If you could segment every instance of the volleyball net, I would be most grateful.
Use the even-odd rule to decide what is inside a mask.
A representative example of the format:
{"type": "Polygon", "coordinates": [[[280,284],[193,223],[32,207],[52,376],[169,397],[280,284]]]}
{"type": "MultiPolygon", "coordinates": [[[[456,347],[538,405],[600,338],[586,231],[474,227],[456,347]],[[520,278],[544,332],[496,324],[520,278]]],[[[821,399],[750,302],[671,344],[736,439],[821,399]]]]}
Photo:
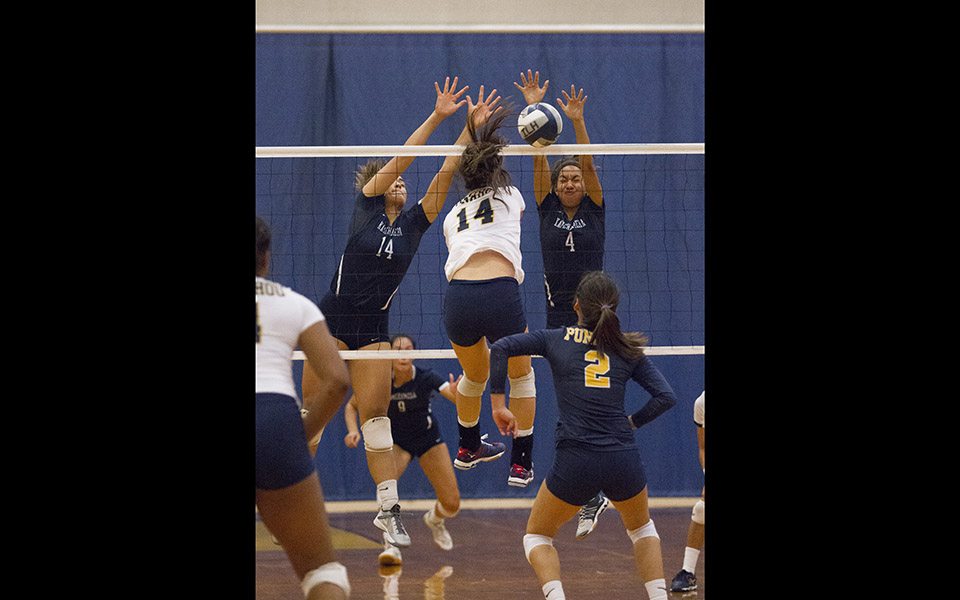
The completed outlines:
{"type": "MultiPolygon", "coordinates": [[[[704,354],[704,144],[570,144],[536,148],[522,144],[505,147],[504,165],[526,201],[521,238],[525,276],[521,289],[529,329],[546,327],[546,302],[538,218],[533,189],[533,154],[546,155],[551,164],[564,157],[586,154],[593,156],[603,189],[606,217],[604,269],[620,285],[621,301],[617,311],[624,330],[644,332],[651,339],[647,355],[704,354]]],[[[318,303],[329,288],[348,237],[348,230],[355,200],[354,173],[371,158],[416,157],[403,174],[408,190],[407,207],[421,199],[445,156],[461,153],[463,146],[371,146],[257,147],[256,152],[256,210],[274,230],[270,278],[303,294],[318,303]]],[[[417,342],[417,350],[376,352],[343,351],[344,359],[393,358],[438,359],[455,357],[443,327],[443,297],[448,283],[443,270],[447,255],[441,220],[466,191],[455,177],[442,211],[424,235],[409,270],[390,306],[390,332],[410,334],[417,342]]],[[[497,306],[477,308],[495,311],[497,306]]]]}

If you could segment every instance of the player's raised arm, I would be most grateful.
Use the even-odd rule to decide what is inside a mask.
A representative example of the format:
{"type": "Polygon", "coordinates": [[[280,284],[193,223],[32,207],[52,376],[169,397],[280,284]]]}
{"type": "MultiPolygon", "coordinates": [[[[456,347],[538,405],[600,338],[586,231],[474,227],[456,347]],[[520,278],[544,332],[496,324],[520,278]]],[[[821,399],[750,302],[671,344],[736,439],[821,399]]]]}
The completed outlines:
{"type": "MultiPolygon", "coordinates": [[[[565,90],[560,90],[567,102],[565,103],[557,97],[557,103],[573,124],[576,136],[576,144],[590,144],[589,136],[586,129],[584,117],[584,105],[588,96],[584,95],[582,87],[578,93],[572,84],[568,95],[565,90]]],[[[603,204],[602,188],[591,154],[581,154],[579,158],[585,192],[598,207],[603,204]]]]}
{"type": "MultiPolygon", "coordinates": [[[[437,97],[434,110],[422,124],[409,136],[404,145],[424,145],[439,124],[454,113],[468,101],[460,99],[470,87],[466,86],[455,92],[459,78],[454,76],[453,83],[447,76],[443,89],[435,82],[437,97]]],[[[414,160],[412,156],[392,157],[363,187],[364,196],[373,197],[384,194],[396,180],[409,166],[414,160]]]]}
{"type": "MultiPolygon", "coordinates": [[[[514,82],[515,87],[520,90],[527,106],[542,101],[549,86],[549,80],[544,81],[543,87],[539,86],[539,71],[533,73],[528,68],[526,76],[522,71],[520,74],[521,84],[514,82]]],[[[533,155],[534,172],[534,193],[536,204],[540,205],[544,198],[550,191],[550,170],[546,156],[541,154],[533,155]]]]}
{"type": "MultiPolygon", "coordinates": [[[[431,182],[424,196],[420,201],[427,219],[432,223],[441,211],[454,175],[458,169],[461,158],[460,154],[445,157],[440,169],[431,182]]],[[[473,120],[474,128],[479,128],[495,113],[501,110],[502,106],[497,106],[501,99],[494,88],[484,99],[484,86],[480,85],[477,103],[474,104],[469,94],[465,101],[468,105],[467,118],[466,123],[454,145],[467,145],[471,140],[469,126],[470,120],[473,120]]]]}

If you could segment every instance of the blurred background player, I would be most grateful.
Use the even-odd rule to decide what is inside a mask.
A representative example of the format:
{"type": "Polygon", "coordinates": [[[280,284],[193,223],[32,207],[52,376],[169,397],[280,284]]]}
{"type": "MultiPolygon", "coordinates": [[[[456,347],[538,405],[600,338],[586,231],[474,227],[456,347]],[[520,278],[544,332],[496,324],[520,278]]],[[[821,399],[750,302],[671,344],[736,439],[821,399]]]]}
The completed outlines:
{"type": "MultiPolygon", "coordinates": [[[[520,240],[521,218],[526,205],[521,193],[511,182],[510,173],[504,169],[501,151],[509,142],[497,133],[509,111],[500,111],[482,128],[479,123],[470,123],[470,141],[460,158],[458,169],[468,193],[447,213],[442,225],[448,252],[444,273],[450,283],[444,298],[444,327],[464,373],[457,390],[457,409],[460,440],[455,466],[463,470],[474,468],[478,463],[498,459],[505,451],[504,444],[483,442],[478,426],[482,397],[489,375],[489,344],[503,336],[526,331],[527,324],[519,287],[524,278],[520,240]]],[[[492,408],[493,419],[502,435],[513,436],[508,484],[525,488],[533,478],[532,435],[535,412],[535,376],[529,355],[509,359],[510,406],[494,402],[492,408]]]]}
{"type": "MultiPolygon", "coordinates": [[[[605,209],[601,184],[591,154],[563,158],[550,166],[545,154],[533,154],[534,193],[540,224],[540,245],[544,268],[544,285],[546,300],[547,328],[576,325],[578,317],[573,309],[574,293],[584,272],[603,270],[605,239],[605,209]]],[[[556,103],[573,125],[577,144],[590,144],[590,139],[585,126],[584,107],[587,97],[581,88],[578,93],[571,84],[569,94],[561,89],[566,102],[557,97],[556,103]]],[[[602,492],[585,504],[578,516],[576,539],[582,539],[592,532],[599,517],[609,504],[602,492]]],[[[520,72],[521,83],[514,82],[515,87],[520,90],[527,105],[542,102],[549,85],[549,79],[540,87],[540,73],[520,72]]]]}
{"type": "Polygon", "coordinates": [[[349,597],[350,589],[346,568],[336,560],[320,482],[307,443],[309,433],[300,412],[301,405],[293,383],[292,360],[294,349],[300,346],[317,378],[315,390],[315,421],[321,427],[327,423],[343,402],[349,383],[348,371],[326,326],[324,316],[314,303],[291,289],[266,279],[270,264],[271,230],[263,218],[256,218],[256,504],[263,523],[283,548],[301,584],[304,596],[310,600],[341,600],[349,597]]]}
{"type": "MultiPolygon", "coordinates": [[[[421,468],[438,496],[434,506],[423,515],[423,520],[430,529],[435,543],[444,550],[453,549],[453,541],[445,526],[445,519],[455,517],[460,507],[460,495],[448,448],[443,440],[439,425],[432,415],[430,398],[435,391],[455,405],[457,384],[452,374],[448,374],[449,381],[432,370],[414,365],[411,358],[393,360],[391,401],[388,413],[394,442],[393,450],[397,467],[397,479],[401,477],[412,460],[418,459],[421,468]]],[[[362,438],[357,426],[357,412],[354,396],[343,409],[347,432],[344,442],[347,447],[356,448],[362,438]]],[[[384,549],[378,557],[380,565],[399,565],[403,562],[400,549],[391,544],[384,533],[384,549]]],[[[398,333],[391,341],[391,347],[396,350],[413,350],[416,344],[411,336],[398,333]]]]}
{"type": "MultiPolygon", "coordinates": [[[[697,589],[697,581],[695,575],[696,566],[704,543],[705,535],[705,485],[700,498],[693,507],[690,524],[689,524],[682,568],[671,581],[671,592],[689,592],[697,589]]],[[[694,402],[694,422],[696,426],[698,446],[698,458],[705,476],[705,390],[694,402]]]]}
{"type": "Polygon", "coordinates": [[[615,281],[603,272],[591,272],[583,276],[575,295],[574,308],[578,316],[578,325],[507,336],[494,343],[491,349],[491,395],[502,400],[508,356],[538,354],[549,361],[557,392],[558,420],[555,461],[539,489],[529,517],[523,542],[526,558],[534,569],[546,600],[564,600],[559,557],[552,541],[561,525],[574,516],[583,504],[602,490],[615,505],[631,540],[638,570],[650,600],[667,600],[659,535],[649,514],[647,482],[632,430],[651,421],[676,404],[676,397],[668,382],[644,354],[645,335],[622,332],[616,310],[620,297],[615,281]],[[626,382],[633,379],[651,395],[649,401],[638,411],[624,420],[624,398],[626,382]]]}

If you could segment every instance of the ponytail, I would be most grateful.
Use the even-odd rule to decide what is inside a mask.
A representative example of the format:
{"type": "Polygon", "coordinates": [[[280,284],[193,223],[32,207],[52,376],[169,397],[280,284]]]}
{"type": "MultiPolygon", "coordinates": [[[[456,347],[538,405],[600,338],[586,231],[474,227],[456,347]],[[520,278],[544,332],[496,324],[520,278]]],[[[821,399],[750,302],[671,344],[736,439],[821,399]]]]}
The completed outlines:
{"type": "Polygon", "coordinates": [[[576,295],[584,320],[584,325],[593,332],[592,341],[598,352],[603,355],[610,353],[615,354],[628,361],[634,361],[644,356],[643,348],[649,341],[645,335],[635,332],[623,332],[616,310],[619,302],[619,291],[614,280],[603,271],[592,271],[583,275],[577,289],[576,295]]]}
{"type": "Polygon", "coordinates": [[[468,118],[468,130],[472,141],[465,147],[458,171],[468,191],[484,187],[491,187],[497,190],[511,185],[510,173],[503,168],[503,157],[501,150],[508,145],[508,140],[497,132],[505,119],[510,115],[509,106],[495,114],[482,126],[477,130],[472,118],[468,118]]]}

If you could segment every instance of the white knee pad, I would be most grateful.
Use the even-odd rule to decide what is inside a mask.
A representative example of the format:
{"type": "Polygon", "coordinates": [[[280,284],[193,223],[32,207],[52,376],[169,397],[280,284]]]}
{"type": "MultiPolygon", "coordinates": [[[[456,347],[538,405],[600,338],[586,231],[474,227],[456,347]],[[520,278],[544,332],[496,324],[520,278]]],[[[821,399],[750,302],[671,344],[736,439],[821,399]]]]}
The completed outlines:
{"type": "Polygon", "coordinates": [[[535,374],[532,368],[528,374],[517,378],[509,378],[510,387],[509,398],[527,398],[536,396],[535,374]]]}
{"type": "Polygon", "coordinates": [[[693,507],[691,519],[692,521],[701,525],[705,524],[705,502],[701,499],[695,503],[693,507]]]}
{"type": "Polygon", "coordinates": [[[478,397],[482,396],[487,384],[487,379],[481,382],[475,382],[467,378],[465,372],[457,385],[457,388],[461,395],[472,397],[478,397]]]}
{"type": "Polygon", "coordinates": [[[382,416],[372,418],[366,421],[361,427],[365,450],[372,452],[387,452],[392,451],[393,441],[391,430],[390,417],[382,416]]]}
{"type": "Polygon", "coordinates": [[[642,527],[632,530],[627,530],[628,535],[634,544],[644,537],[654,537],[659,539],[659,536],[655,527],[653,520],[651,519],[642,527]]]}
{"type": "Polygon", "coordinates": [[[318,568],[311,571],[306,574],[302,581],[301,585],[305,598],[309,595],[310,590],[317,585],[324,583],[331,583],[339,587],[344,590],[345,594],[349,597],[350,593],[350,587],[347,575],[347,570],[345,566],[338,562],[334,561],[325,564],[318,568]]]}
{"type": "Polygon", "coordinates": [[[526,534],[523,538],[523,544],[526,557],[529,563],[530,559],[530,554],[533,548],[540,545],[546,545],[553,546],[553,539],[550,537],[534,534],[526,534]]]}

